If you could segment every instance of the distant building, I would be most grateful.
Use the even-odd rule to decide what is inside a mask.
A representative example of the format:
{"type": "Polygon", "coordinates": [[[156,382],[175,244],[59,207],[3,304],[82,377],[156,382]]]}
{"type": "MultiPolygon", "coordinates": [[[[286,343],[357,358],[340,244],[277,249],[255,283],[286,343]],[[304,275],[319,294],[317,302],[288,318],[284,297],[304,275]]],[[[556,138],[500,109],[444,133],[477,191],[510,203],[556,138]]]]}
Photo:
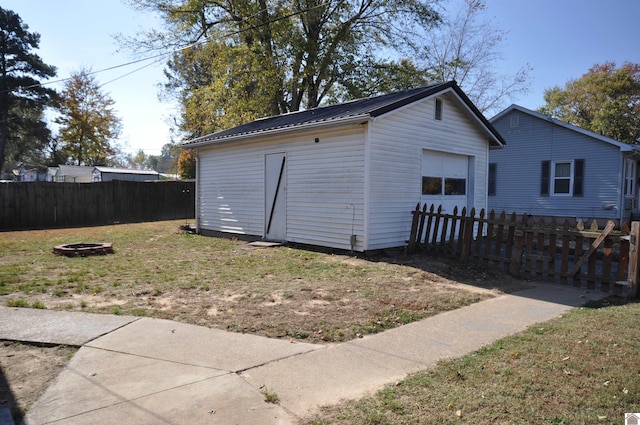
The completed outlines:
{"type": "Polygon", "coordinates": [[[60,183],[92,183],[92,175],[94,167],[84,166],[62,165],[57,166],[57,171],[54,176],[54,181],[60,183]]]}
{"type": "Polygon", "coordinates": [[[158,172],[151,170],[137,170],[97,166],[93,168],[92,177],[92,182],[104,182],[117,180],[136,181],[150,181],[159,180],[160,176],[158,172]]]}
{"type": "Polygon", "coordinates": [[[98,166],[84,166],[60,165],[57,167],[51,167],[48,174],[50,181],[59,182],[84,183],[105,182],[118,180],[121,181],[152,181],[159,180],[160,174],[155,171],[145,170],[135,170],[129,169],[98,166]]]}
{"type": "Polygon", "coordinates": [[[19,182],[27,182],[42,181],[46,180],[46,173],[41,171],[44,170],[37,166],[35,166],[19,163],[12,169],[12,180],[19,182]]]}

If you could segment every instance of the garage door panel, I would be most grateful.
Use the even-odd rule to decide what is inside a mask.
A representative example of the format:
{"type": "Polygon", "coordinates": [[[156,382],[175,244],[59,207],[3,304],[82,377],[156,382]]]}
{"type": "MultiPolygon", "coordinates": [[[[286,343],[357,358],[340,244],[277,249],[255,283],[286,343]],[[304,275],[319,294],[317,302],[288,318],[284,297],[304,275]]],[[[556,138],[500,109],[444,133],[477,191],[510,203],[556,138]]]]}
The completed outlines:
{"type": "Polygon", "coordinates": [[[433,204],[437,206],[441,205],[443,212],[449,214],[453,213],[457,206],[459,214],[468,204],[469,178],[469,157],[464,155],[459,155],[448,153],[424,150],[422,158],[422,194],[421,199],[422,203],[433,204]]]}

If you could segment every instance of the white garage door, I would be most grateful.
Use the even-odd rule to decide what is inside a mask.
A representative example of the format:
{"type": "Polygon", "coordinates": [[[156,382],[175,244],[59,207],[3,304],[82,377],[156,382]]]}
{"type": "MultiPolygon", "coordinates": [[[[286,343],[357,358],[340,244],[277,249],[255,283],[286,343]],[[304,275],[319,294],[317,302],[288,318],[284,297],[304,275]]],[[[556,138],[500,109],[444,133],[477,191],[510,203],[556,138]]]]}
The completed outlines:
{"type": "Polygon", "coordinates": [[[469,179],[469,156],[434,151],[424,150],[422,160],[422,203],[434,204],[435,206],[442,205],[444,212],[449,214],[453,213],[455,207],[458,206],[458,214],[468,203],[469,179]]]}

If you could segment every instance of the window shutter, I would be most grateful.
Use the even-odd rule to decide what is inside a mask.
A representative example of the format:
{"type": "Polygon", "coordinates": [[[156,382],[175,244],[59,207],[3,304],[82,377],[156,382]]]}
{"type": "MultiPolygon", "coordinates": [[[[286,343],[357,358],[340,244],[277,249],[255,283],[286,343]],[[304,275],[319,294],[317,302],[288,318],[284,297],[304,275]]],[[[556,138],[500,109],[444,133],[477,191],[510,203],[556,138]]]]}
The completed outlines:
{"type": "Polygon", "coordinates": [[[549,196],[550,173],[550,161],[542,161],[541,172],[540,196],[549,196]]]}
{"type": "Polygon", "coordinates": [[[489,164],[488,177],[488,196],[494,196],[496,195],[496,191],[497,165],[496,163],[491,163],[489,164]]]}
{"type": "Polygon", "coordinates": [[[576,159],[574,162],[574,178],[573,197],[579,197],[583,196],[584,171],[584,167],[585,159],[576,159]]]}

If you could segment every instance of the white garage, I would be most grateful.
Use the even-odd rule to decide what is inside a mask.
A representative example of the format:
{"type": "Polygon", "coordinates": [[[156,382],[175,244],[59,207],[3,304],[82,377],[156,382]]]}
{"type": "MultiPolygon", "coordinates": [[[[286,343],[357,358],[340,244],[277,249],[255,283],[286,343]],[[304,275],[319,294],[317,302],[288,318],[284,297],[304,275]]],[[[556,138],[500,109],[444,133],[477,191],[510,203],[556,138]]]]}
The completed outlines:
{"type": "Polygon", "coordinates": [[[183,143],[197,156],[196,199],[196,227],[201,234],[238,236],[365,251],[404,246],[409,236],[413,210],[418,202],[443,204],[447,212],[455,206],[486,208],[489,149],[503,147],[504,140],[453,81],[259,120],[183,143]]]}

